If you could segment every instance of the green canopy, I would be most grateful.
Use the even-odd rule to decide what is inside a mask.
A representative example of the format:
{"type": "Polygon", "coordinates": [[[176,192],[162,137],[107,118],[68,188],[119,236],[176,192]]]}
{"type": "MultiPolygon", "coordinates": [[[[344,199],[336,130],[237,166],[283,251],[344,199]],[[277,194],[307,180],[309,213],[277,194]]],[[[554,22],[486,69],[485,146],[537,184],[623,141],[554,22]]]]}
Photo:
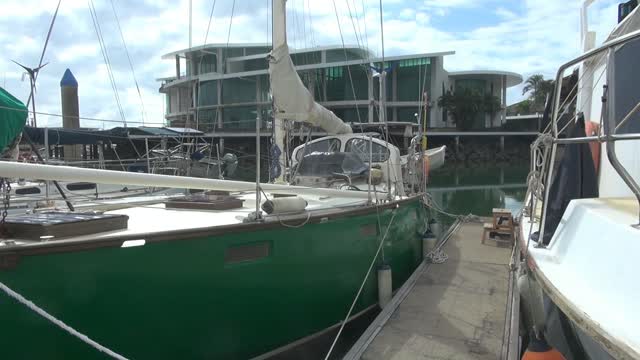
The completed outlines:
{"type": "Polygon", "coordinates": [[[22,130],[25,125],[28,113],[27,114],[27,109],[23,103],[1,87],[0,88],[0,154],[4,151],[6,146],[10,145],[15,138],[22,130]]]}

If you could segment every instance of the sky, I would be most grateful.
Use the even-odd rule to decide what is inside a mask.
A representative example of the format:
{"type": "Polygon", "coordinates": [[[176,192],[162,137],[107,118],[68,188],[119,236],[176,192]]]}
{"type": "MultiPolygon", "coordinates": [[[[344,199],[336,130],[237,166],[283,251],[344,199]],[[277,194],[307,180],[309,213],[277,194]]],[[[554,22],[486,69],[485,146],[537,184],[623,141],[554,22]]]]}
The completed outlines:
{"type": "MultiPolygon", "coordinates": [[[[383,33],[385,55],[400,55],[455,50],[455,55],[445,57],[444,66],[447,71],[484,70],[513,71],[526,77],[538,73],[552,79],[558,67],[580,53],[580,8],[583,1],[569,0],[383,0],[382,27],[381,32],[379,0],[287,0],[288,42],[295,48],[348,44],[366,46],[381,56],[383,33]]],[[[94,5],[124,116],[129,126],[161,126],[164,120],[164,95],[159,93],[159,78],[175,75],[175,61],[161,59],[161,55],[189,47],[189,0],[91,0],[94,5]]],[[[38,112],[61,114],[59,82],[66,68],[71,69],[79,84],[80,116],[111,121],[82,120],[80,126],[106,128],[123,124],[87,1],[63,0],[42,62],[48,63],[41,71],[37,80],[36,107],[38,112]]],[[[26,103],[30,89],[28,78],[12,60],[34,68],[38,64],[57,2],[53,0],[3,0],[0,15],[0,85],[26,103]]],[[[192,0],[192,44],[196,46],[205,43],[270,43],[271,0],[192,0]],[[207,30],[212,10],[211,24],[207,30]]],[[[589,7],[589,27],[598,33],[597,43],[601,43],[617,22],[617,4],[621,1],[601,0],[589,7]]],[[[38,126],[61,126],[61,117],[38,115],[38,126]]],[[[507,101],[510,104],[524,99],[521,85],[509,89],[507,101]]]]}

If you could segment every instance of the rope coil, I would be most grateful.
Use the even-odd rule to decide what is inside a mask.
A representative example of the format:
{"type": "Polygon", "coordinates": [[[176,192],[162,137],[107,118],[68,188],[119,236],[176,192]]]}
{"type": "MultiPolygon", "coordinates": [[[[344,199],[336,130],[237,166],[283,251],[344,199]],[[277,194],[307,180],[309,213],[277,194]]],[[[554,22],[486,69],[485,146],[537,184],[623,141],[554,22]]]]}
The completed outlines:
{"type": "Polygon", "coordinates": [[[425,256],[426,261],[432,264],[441,264],[445,263],[448,259],[448,255],[442,250],[440,249],[435,249],[431,251],[425,256]]]}

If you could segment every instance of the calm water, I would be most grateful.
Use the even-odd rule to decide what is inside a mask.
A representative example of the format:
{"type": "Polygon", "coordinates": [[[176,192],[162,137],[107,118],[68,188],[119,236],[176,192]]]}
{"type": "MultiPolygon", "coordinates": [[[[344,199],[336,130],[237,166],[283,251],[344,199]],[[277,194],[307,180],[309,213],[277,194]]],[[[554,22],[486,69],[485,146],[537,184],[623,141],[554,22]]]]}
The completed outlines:
{"type": "Polygon", "coordinates": [[[526,192],[526,178],[529,170],[528,165],[494,166],[476,167],[450,166],[434,171],[431,175],[431,179],[428,190],[431,194],[434,201],[445,211],[456,214],[470,214],[485,216],[490,216],[493,208],[506,208],[515,213],[521,208],[526,192]]]}

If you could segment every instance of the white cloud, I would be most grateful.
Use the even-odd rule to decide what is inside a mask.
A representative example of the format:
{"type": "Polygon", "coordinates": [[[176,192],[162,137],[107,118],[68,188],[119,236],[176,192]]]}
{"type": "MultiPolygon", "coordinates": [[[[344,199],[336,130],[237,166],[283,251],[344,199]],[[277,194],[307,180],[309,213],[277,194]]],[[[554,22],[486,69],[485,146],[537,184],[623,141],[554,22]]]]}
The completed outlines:
{"type": "Polygon", "coordinates": [[[503,7],[499,7],[495,10],[495,14],[500,17],[504,19],[513,19],[517,18],[517,14],[503,7]]]}
{"type": "MultiPolygon", "coordinates": [[[[444,59],[447,70],[493,69],[518,72],[526,76],[540,72],[550,79],[558,66],[578,54],[578,15],[579,1],[528,0],[518,6],[516,11],[507,1],[429,0],[412,3],[384,0],[385,54],[405,54],[452,50],[457,54],[444,59]],[[485,26],[464,25],[470,31],[446,31],[432,22],[430,18],[454,11],[474,11],[480,16],[498,16],[492,25],[485,26]]],[[[120,118],[85,1],[63,1],[45,59],[51,63],[41,73],[38,83],[37,105],[40,111],[60,113],[58,81],[66,68],[71,68],[80,84],[80,108],[82,116],[112,119],[120,118]]],[[[149,122],[159,122],[163,117],[164,101],[155,78],[172,75],[175,70],[173,62],[160,59],[162,54],[186,48],[188,44],[188,0],[134,2],[115,0],[124,36],[136,73],[149,122]]],[[[336,1],[338,21],[332,1],[288,0],[289,37],[292,47],[305,47],[341,44],[341,33],[345,43],[368,46],[376,53],[381,54],[378,0],[336,1]]],[[[0,34],[0,80],[13,93],[25,101],[29,92],[28,82],[21,82],[19,69],[8,58],[31,64],[37,63],[56,2],[47,2],[45,6],[38,0],[5,0],[0,18],[0,29],[21,29],[13,35],[8,30],[0,34]]],[[[128,120],[141,121],[140,101],[109,3],[95,0],[104,37],[108,47],[116,81],[128,120]]],[[[270,42],[270,11],[265,0],[237,1],[229,42],[270,42]]],[[[231,1],[218,0],[207,42],[226,43],[230,25],[231,1]]],[[[605,33],[614,26],[616,18],[616,3],[612,0],[597,2],[591,9],[592,29],[605,33]]],[[[193,45],[199,45],[204,41],[211,1],[194,0],[193,23],[193,45]]],[[[517,101],[521,97],[519,88],[510,90],[509,102],[517,101]]],[[[458,17],[438,18],[455,25],[458,17]]],[[[50,118],[50,124],[59,124],[59,118],[50,118]]],[[[101,125],[93,121],[83,125],[101,125]]]]}
{"type": "Polygon", "coordinates": [[[466,8],[473,7],[477,6],[480,1],[458,0],[425,0],[424,3],[425,6],[435,8],[466,8]]]}

